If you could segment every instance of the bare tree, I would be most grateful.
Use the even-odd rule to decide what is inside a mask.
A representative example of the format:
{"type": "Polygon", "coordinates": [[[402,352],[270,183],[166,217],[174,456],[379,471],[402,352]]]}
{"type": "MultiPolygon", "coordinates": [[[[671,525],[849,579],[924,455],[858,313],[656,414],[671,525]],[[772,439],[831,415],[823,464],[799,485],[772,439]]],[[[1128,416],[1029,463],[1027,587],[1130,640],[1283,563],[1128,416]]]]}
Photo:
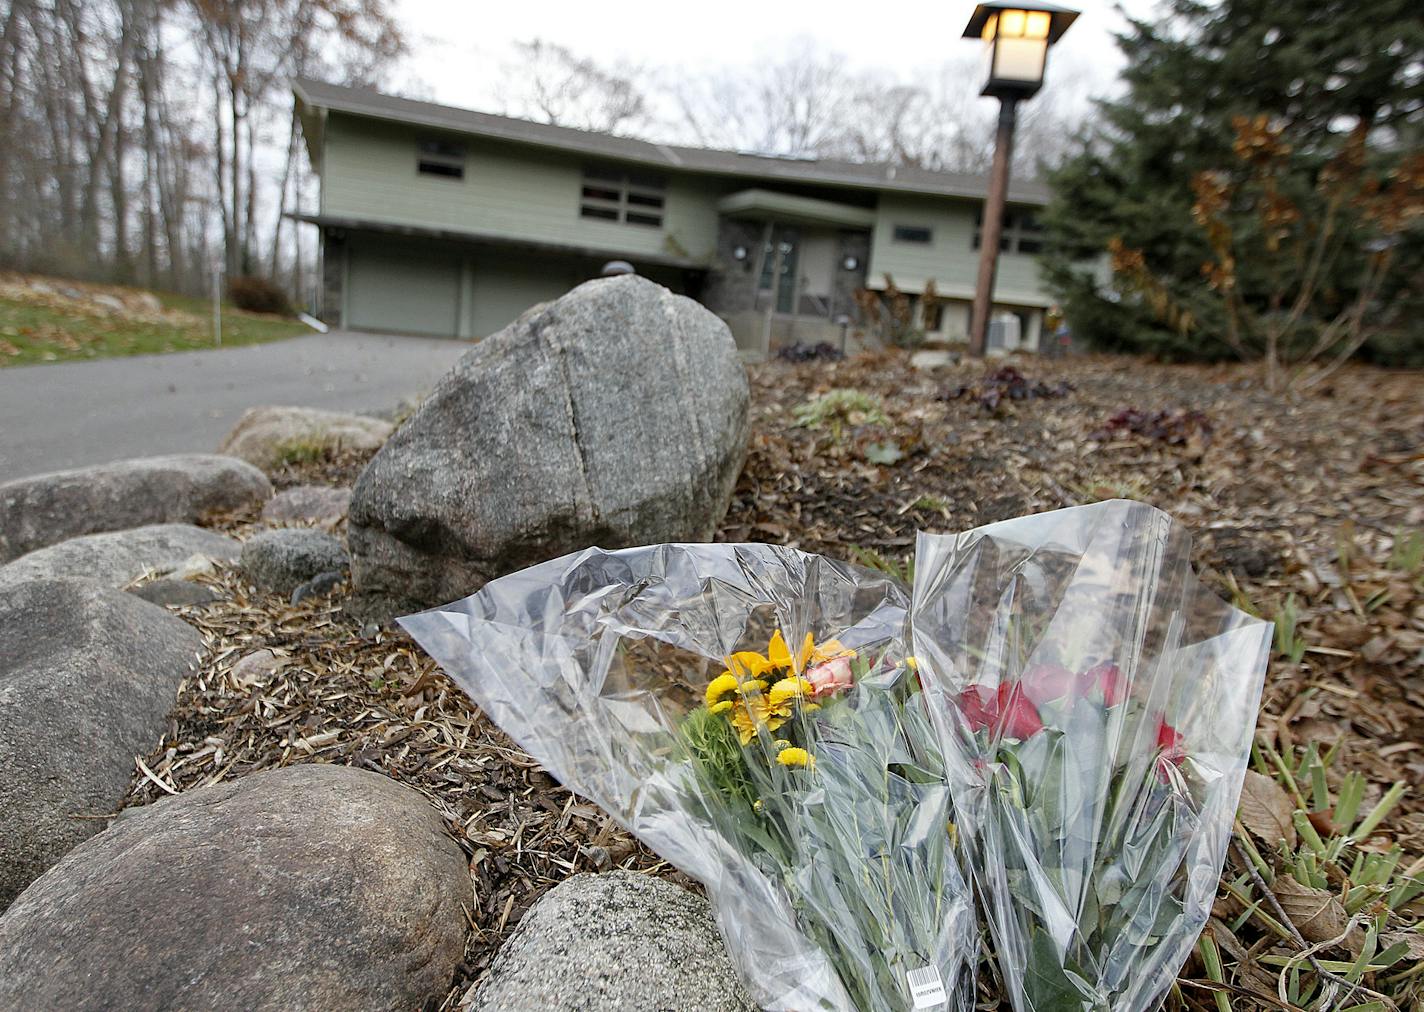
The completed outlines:
{"type": "MultiPolygon", "coordinates": [[[[883,71],[856,71],[838,54],[824,52],[804,38],[791,46],[788,56],[743,67],[729,67],[695,78],[663,76],[675,115],[663,132],[689,138],[697,144],[782,155],[912,165],[929,169],[977,173],[986,172],[992,156],[996,104],[979,96],[980,70],[969,54],[948,61],[941,67],[904,76],[883,71]]],[[[1071,133],[1071,103],[1038,98],[1024,106],[1015,170],[1032,174],[1038,161],[1060,158],[1071,133]]]]}
{"type": "Polygon", "coordinates": [[[639,70],[627,66],[605,67],[590,58],[578,56],[564,46],[535,39],[514,44],[514,59],[507,64],[496,96],[507,114],[575,128],[608,133],[627,133],[647,125],[647,100],[639,84],[639,70]]]}

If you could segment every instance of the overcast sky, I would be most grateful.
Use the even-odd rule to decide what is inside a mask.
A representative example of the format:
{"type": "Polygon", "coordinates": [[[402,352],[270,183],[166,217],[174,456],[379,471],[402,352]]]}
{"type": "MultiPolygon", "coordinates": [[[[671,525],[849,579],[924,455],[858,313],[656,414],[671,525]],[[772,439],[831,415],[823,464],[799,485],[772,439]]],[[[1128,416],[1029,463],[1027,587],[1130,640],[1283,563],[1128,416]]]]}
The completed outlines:
{"type": "MultiPolygon", "coordinates": [[[[667,72],[696,74],[775,58],[778,52],[809,39],[818,49],[841,56],[851,68],[905,74],[917,68],[941,66],[975,51],[975,43],[960,37],[974,4],[960,0],[887,0],[851,4],[802,0],[717,0],[693,6],[658,0],[548,0],[451,3],[447,0],[396,0],[395,10],[411,41],[412,55],[392,78],[403,93],[457,106],[500,112],[499,76],[510,71],[510,48],[513,42],[537,38],[560,44],[605,65],[619,63],[667,72]]],[[[1109,90],[1122,62],[1110,34],[1123,25],[1116,0],[1082,0],[1082,15],[1051,55],[1049,82],[1083,95],[1109,90]]],[[[1137,14],[1151,9],[1155,0],[1127,0],[1126,7],[1137,14]]]]}

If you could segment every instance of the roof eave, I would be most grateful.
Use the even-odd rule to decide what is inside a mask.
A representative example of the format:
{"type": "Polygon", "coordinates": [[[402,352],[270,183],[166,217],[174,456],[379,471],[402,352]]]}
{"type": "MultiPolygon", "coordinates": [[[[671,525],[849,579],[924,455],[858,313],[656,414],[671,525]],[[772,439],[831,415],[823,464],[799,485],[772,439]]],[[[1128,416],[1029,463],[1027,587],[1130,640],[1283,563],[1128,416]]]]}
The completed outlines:
{"type": "MultiPolygon", "coordinates": [[[[591,147],[581,148],[570,144],[527,137],[516,137],[491,130],[479,130],[446,117],[415,110],[404,110],[399,113],[348,100],[315,99],[297,81],[293,83],[293,94],[310,107],[390,122],[419,125],[470,136],[478,136],[517,145],[586,156],[695,175],[768,180],[877,192],[903,193],[979,201],[985,199],[985,192],[949,186],[931,186],[890,179],[877,180],[836,177],[826,173],[777,173],[753,166],[712,168],[689,165],[663,157],[654,157],[630,151],[611,154],[591,147]]],[[[1008,203],[1042,207],[1047,201],[1046,195],[1015,191],[1011,182],[1008,203]]]]}

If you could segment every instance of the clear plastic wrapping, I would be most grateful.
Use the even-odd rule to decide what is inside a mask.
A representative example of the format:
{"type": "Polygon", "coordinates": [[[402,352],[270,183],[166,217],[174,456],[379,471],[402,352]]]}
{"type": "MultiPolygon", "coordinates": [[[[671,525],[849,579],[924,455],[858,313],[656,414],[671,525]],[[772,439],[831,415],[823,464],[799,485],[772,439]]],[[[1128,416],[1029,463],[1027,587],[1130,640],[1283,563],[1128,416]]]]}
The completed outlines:
{"type": "Polygon", "coordinates": [[[1272,626],[1234,609],[1200,586],[1190,567],[1188,535],[1169,516],[1143,504],[1118,500],[1007,521],[957,535],[920,535],[917,547],[912,623],[914,648],[936,725],[941,729],[957,820],[1013,1006],[1018,1012],[1145,1011],[1157,1006],[1208,920],[1252,742],[1272,626]]]}
{"type": "Polygon", "coordinates": [[[496,580],[466,600],[401,621],[498,725],[568,788],[593,800],[661,855],[705,884],[733,956],[753,998],[770,1011],[972,1009],[979,929],[958,860],[972,868],[1009,998],[1018,1012],[1146,1012],[1156,1006],[1199,935],[1214,896],[1247,761],[1270,641],[1270,625],[1234,610],[1199,585],[1190,568],[1188,536],[1165,514],[1137,502],[1111,501],[918,540],[913,598],[886,576],[774,545],[666,545],[609,552],[591,549],[496,580]]]}
{"type": "Polygon", "coordinates": [[[495,580],[466,601],[403,619],[402,624],[504,730],[566,786],[596,802],[653,849],[706,886],[737,966],[757,1003],[770,1010],[872,1012],[971,1005],[978,936],[971,895],[955,861],[950,796],[933,726],[912,666],[903,655],[906,591],[883,575],[788,549],[763,545],[664,545],[610,552],[592,549],[495,580]]]}

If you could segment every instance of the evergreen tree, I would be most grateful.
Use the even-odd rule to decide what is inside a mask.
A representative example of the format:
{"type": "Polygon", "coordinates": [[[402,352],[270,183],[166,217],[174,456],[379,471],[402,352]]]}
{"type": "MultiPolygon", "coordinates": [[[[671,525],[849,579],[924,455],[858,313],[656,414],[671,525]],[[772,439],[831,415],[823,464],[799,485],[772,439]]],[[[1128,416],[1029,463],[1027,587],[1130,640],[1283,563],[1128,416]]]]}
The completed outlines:
{"type": "MultiPolygon", "coordinates": [[[[1072,157],[1049,176],[1055,196],[1045,215],[1050,237],[1042,265],[1077,335],[1107,349],[1149,351],[1168,357],[1223,357],[1233,354],[1223,339],[1225,322],[1205,299],[1202,266],[1213,257],[1206,235],[1193,217],[1193,180],[1199,172],[1233,167],[1234,119],[1266,116],[1290,146],[1296,173],[1282,184],[1307,219],[1322,212],[1317,175],[1342,150],[1350,133],[1363,123],[1376,158],[1393,164],[1418,147],[1424,118],[1424,21],[1416,0],[1382,0],[1365,6],[1356,0],[1167,0],[1164,15],[1155,21],[1133,21],[1117,42],[1127,58],[1124,94],[1100,105],[1100,122],[1072,157]],[[1147,300],[1122,290],[1085,264],[1100,263],[1113,240],[1141,255],[1146,270],[1165,285],[1165,299],[1147,300]],[[1193,306],[1189,319],[1163,311],[1163,302],[1193,306]]],[[[1371,341],[1376,357],[1424,360],[1424,243],[1416,227],[1400,252],[1391,290],[1383,294],[1400,311],[1413,299],[1417,312],[1399,311],[1400,327],[1371,341]]],[[[1242,263],[1238,281],[1246,298],[1266,298],[1259,264],[1242,263]]],[[[1324,291],[1346,301],[1355,275],[1343,257],[1324,291]]]]}

